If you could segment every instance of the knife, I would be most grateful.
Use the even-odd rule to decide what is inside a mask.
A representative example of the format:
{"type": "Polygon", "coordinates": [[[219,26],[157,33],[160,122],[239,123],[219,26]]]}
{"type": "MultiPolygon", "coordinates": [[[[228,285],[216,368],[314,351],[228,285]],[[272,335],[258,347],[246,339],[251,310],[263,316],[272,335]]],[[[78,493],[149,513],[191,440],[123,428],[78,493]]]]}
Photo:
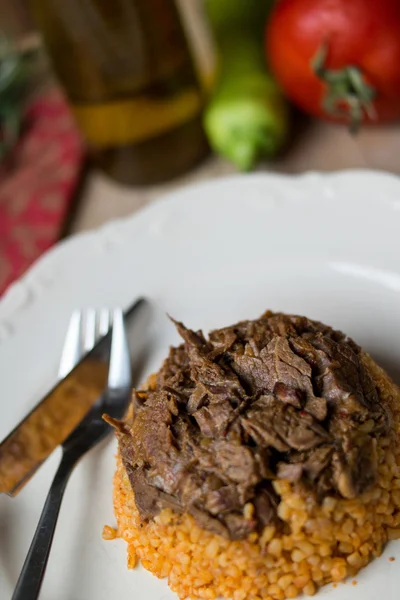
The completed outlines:
{"type": "MultiPolygon", "coordinates": [[[[10,433],[0,444],[0,493],[6,493],[15,497],[38,468],[49,456],[72,432],[99,397],[105,388],[107,383],[111,332],[112,327],[107,335],[100,339],[91,351],[86,354],[65,378],[57,384],[10,433]]],[[[138,351],[143,341],[143,336],[136,335],[140,320],[143,327],[149,304],[145,299],[139,299],[124,312],[124,316],[129,343],[131,347],[133,363],[138,357],[138,351]],[[138,319],[140,313],[143,319],[138,319]]]]}

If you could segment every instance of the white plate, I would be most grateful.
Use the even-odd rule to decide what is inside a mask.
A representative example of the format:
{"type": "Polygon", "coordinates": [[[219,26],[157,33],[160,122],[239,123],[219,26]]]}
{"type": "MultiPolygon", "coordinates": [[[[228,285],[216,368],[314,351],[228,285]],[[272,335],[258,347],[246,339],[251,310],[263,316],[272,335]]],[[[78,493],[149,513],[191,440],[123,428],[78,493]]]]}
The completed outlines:
{"type": "MultiPolygon", "coordinates": [[[[128,305],[133,297],[142,293],[154,301],[155,310],[152,329],[153,351],[145,375],[158,367],[170,344],[179,341],[164,312],[168,312],[192,327],[206,330],[244,318],[255,318],[268,307],[320,319],[350,334],[398,378],[400,361],[400,179],[379,173],[360,171],[327,175],[309,174],[299,177],[264,175],[229,178],[185,189],[168,197],[127,220],[112,223],[101,230],[71,238],[47,254],[0,302],[0,439],[5,435],[55,380],[56,367],[70,312],[78,306],[128,305]]],[[[175,598],[166,585],[142,569],[127,571],[123,541],[104,542],[101,538],[102,524],[114,522],[111,498],[115,443],[110,441],[87,456],[72,475],[63,504],[42,593],[41,600],[166,600],[175,598]]],[[[56,452],[17,498],[0,497],[0,598],[10,597],[35,528],[59,456],[56,452]]],[[[327,587],[320,593],[332,600],[375,600],[380,592],[386,600],[396,600],[400,583],[400,542],[389,544],[384,554],[357,577],[358,586],[327,587]],[[396,556],[397,562],[388,562],[388,556],[396,556]]]]}

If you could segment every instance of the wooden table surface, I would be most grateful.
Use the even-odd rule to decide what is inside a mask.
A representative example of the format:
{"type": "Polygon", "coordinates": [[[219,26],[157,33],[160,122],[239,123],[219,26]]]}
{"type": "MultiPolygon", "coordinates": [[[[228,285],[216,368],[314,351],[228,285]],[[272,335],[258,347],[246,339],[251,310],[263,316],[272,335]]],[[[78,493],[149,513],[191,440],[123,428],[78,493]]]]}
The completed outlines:
{"type": "MultiPolygon", "coordinates": [[[[333,171],[341,169],[357,168],[380,169],[400,174],[400,126],[372,127],[366,128],[353,137],[344,127],[316,121],[309,121],[301,119],[296,134],[285,155],[276,162],[260,165],[258,170],[285,173],[301,173],[309,171],[333,171]]],[[[185,176],[162,185],[130,188],[119,185],[97,172],[89,172],[85,180],[76,212],[68,232],[73,233],[97,227],[111,219],[123,217],[136,211],[154,199],[182,186],[217,177],[236,173],[235,168],[226,161],[211,155],[207,160],[185,176]]]]}

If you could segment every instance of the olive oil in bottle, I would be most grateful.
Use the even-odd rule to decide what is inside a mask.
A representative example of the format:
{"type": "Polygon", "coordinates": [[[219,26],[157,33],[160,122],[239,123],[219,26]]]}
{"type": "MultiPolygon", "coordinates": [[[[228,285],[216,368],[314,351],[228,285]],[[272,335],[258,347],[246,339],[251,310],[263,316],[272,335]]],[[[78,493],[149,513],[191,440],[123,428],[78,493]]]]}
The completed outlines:
{"type": "Polygon", "coordinates": [[[171,178],[187,170],[205,156],[208,150],[201,123],[203,95],[196,73],[178,11],[174,0],[29,0],[53,64],[54,69],[65,90],[77,122],[87,142],[94,162],[111,176],[124,183],[139,184],[153,183],[171,178]]]}

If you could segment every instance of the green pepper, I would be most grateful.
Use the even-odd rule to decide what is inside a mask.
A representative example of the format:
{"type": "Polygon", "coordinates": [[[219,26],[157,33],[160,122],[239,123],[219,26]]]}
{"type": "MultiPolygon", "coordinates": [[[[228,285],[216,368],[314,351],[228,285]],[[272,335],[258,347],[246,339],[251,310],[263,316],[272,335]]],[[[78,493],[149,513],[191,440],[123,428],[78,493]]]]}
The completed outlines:
{"type": "Polygon", "coordinates": [[[266,20],[273,3],[269,0],[205,0],[205,6],[218,51],[218,70],[216,82],[204,114],[204,127],[210,143],[214,150],[232,161],[240,170],[250,170],[260,158],[276,156],[286,140],[288,129],[288,108],[287,103],[276,83],[267,70],[263,49],[263,37],[266,20]]]}

